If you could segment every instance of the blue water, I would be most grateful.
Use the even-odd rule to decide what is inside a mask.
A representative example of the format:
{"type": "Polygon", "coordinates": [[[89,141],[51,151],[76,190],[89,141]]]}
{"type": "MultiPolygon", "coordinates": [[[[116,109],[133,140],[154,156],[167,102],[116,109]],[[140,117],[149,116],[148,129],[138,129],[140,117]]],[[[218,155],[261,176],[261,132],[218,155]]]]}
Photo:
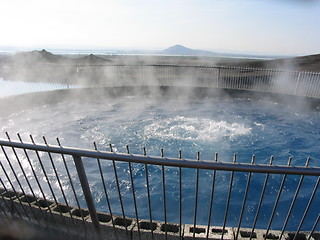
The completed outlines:
{"type": "MultiPolygon", "coordinates": [[[[215,151],[219,153],[218,161],[231,162],[235,153],[239,162],[250,163],[252,154],[256,155],[256,163],[268,163],[271,155],[275,156],[274,165],[285,165],[289,157],[293,157],[292,165],[303,166],[307,158],[311,157],[310,166],[319,166],[320,112],[298,108],[268,101],[259,101],[248,99],[219,99],[213,98],[188,100],[168,99],[156,99],[149,97],[130,97],[100,100],[74,101],[44,106],[16,113],[0,120],[3,132],[7,131],[11,133],[20,132],[24,140],[32,133],[39,143],[43,134],[53,144],[57,136],[65,146],[92,148],[95,140],[100,150],[108,150],[111,142],[115,152],[125,152],[125,144],[129,145],[131,153],[142,154],[142,148],[146,147],[148,155],[159,156],[162,147],[166,157],[177,157],[180,149],[184,158],[195,159],[199,150],[201,160],[213,160],[215,151]]],[[[179,222],[179,168],[165,167],[167,222],[179,222]]],[[[213,202],[212,224],[222,225],[225,212],[231,172],[217,172],[213,202]]],[[[196,169],[182,169],[182,204],[183,208],[182,219],[184,223],[193,223],[196,169]]],[[[149,166],[149,176],[153,219],[164,220],[163,207],[162,170],[161,166],[149,166]]],[[[248,174],[235,172],[227,222],[227,226],[237,226],[248,174]]],[[[251,227],[257,210],[259,200],[266,174],[253,174],[241,227],[251,227]]],[[[198,224],[207,224],[213,171],[199,170],[198,224]]],[[[257,228],[266,228],[283,175],[270,175],[257,224],[257,228]]],[[[93,159],[83,159],[98,211],[108,211],[100,177],[97,171],[97,162],[93,159]]],[[[275,230],[281,228],[299,180],[298,176],[288,176],[272,226],[275,230]]],[[[133,164],[134,181],[140,218],[149,219],[144,165],[133,164]]],[[[305,209],[316,179],[306,176],[293,211],[287,229],[295,230],[305,209]]],[[[126,216],[134,216],[134,209],[128,164],[116,162],[126,216]]],[[[102,165],[113,213],[121,216],[121,213],[112,162],[103,161],[102,165]]],[[[318,192],[307,217],[314,220],[319,212],[318,208],[320,197],[318,192]]],[[[308,221],[303,225],[303,229],[310,229],[314,221],[308,221]]],[[[65,181],[64,186],[69,191],[68,198],[73,200],[69,184],[65,181]]],[[[74,171],[71,171],[78,190],[80,187],[74,171]]],[[[84,205],[83,195],[81,200],[84,205]]]]}

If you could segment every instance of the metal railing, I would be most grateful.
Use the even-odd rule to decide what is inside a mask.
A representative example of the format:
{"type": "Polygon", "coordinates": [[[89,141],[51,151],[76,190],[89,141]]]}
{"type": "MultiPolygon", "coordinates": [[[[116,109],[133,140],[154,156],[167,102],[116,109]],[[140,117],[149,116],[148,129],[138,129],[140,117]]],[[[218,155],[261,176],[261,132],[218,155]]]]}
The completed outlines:
{"type": "MultiPolygon", "coordinates": [[[[287,70],[221,66],[192,66],[170,65],[86,65],[80,66],[31,67],[22,69],[16,68],[4,68],[0,69],[0,74],[5,80],[26,81],[36,81],[49,83],[59,83],[65,86],[71,85],[75,87],[95,87],[134,86],[179,86],[200,87],[221,88],[225,89],[246,90],[261,92],[286,94],[316,98],[320,98],[320,73],[316,72],[293,71],[287,70]]],[[[33,88],[37,91],[36,84],[33,88]]],[[[40,84],[38,88],[43,87],[40,84]]]]}
{"type": "MultiPolygon", "coordinates": [[[[159,239],[189,239],[193,238],[216,239],[242,239],[247,238],[276,239],[287,238],[297,240],[301,238],[301,231],[306,239],[317,239],[320,197],[318,191],[320,168],[309,166],[310,159],[306,160],[306,166],[291,166],[291,157],[286,166],[276,166],[272,156],[268,165],[256,164],[254,155],[247,163],[237,163],[237,155],[231,162],[219,162],[217,153],[213,159],[200,160],[200,153],[192,160],[182,158],[182,152],[178,152],[178,158],[166,158],[163,149],[160,157],[150,157],[144,148],[141,155],[130,154],[128,146],[124,154],[114,152],[111,145],[109,151],[100,151],[95,143],[94,150],[63,147],[58,139],[56,145],[51,145],[43,138],[44,144],[39,144],[30,136],[31,143],[25,143],[19,135],[15,142],[9,139],[0,141],[0,214],[21,218],[39,225],[64,225],[69,233],[77,235],[79,239],[86,238],[112,236],[119,239],[159,239]]],[[[43,79],[65,84],[63,88],[68,88],[68,83],[81,88],[103,86],[182,86],[245,90],[320,98],[320,73],[235,67],[179,66],[163,65],[127,66],[77,66],[66,68],[57,68],[52,72],[47,69],[25,69],[33,72],[32,76],[36,76],[44,71],[52,73],[45,75],[43,79]]],[[[25,87],[27,92],[47,91],[51,83],[47,83],[45,90],[40,83],[25,87]]],[[[60,85],[52,84],[54,89],[60,85]]]]}
{"type": "Polygon", "coordinates": [[[92,223],[94,232],[99,238],[140,239],[191,239],[195,238],[212,239],[250,239],[254,238],[269,239],[301,239],[301,231],[306,239],[316,239],[320,216],[318,187],[320,174],[320,167],[309,167],[310,159],[306,160],[305,166],[291,166],[292,157],[286,166],[276,166],[272,155],[269,164],[256,164],[254,155],[248,163],[237,163],[237,156],[230,162],[220,162],[216,153],[213,159],[201,160],[198,152],[195,160],[183,159],[181,150],[177,158],[166,158],[162,148],[160,157],[149,157],[144,147],[141,155],[130,154],[128,145],[126,153],[115,153],[110,145],[109,151],[100,151],[94,142],[94,150],[71,148],[62,146],[57,138],[57,145],[48,144],[46,138],[43,137],[44,144],[39,144],[30,136],[31,143],[25,143],[18,133],[18,141],[13,141],[7,133],[8,140],[0,140],[1,151],[0,168],[0,214],[17,216],[38,223],[59,223],[67,227],[69,231],[77,233],[79,238],[84,237],[92,239],[88,222],[92,223]],[[191,213],[192,217],[185,217],[185,213],[191,213]],[[80,231],[79,226],[83,226],[80,231]]]}

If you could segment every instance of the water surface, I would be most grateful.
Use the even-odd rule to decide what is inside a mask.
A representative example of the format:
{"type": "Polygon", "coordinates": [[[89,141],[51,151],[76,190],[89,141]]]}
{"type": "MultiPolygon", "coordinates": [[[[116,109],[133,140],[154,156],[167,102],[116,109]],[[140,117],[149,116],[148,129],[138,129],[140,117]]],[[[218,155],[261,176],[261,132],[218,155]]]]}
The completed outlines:
{"type": "MultiPolygon", "coordinates": [[[[177,157],[180,149],[183,158],[196,159],[197,152],[200,152],[200,159],[213,161],[215,152],[219,153],[218,161],[231,162],[235,153],[239,162],[250,163],[253,153],[256,163],[268,163],[271,155],[275,156],[274,165],[285,165],[289,157],[293,157],[292,165],[303,166],[307,158],[311,157],[310,165],[318,167],[320,131],[320,112],[304,109],[300,109],[269,101],[259,101],[248,99],[222,99],[212,98],[185,100],[169,99],[155,99],[151,97],[128,96],[120,98],[107,98],[103,100],[71,101],[41,106],[16,113],[0,119],[2,132],[20,133],[23,139],[29,142],[29,134],[33,134],[37,142],[43,143],[41,136],[45,135],[50,143],[54,144],[57,136],[64,146],[92,148],[94,140],[100,150],[108,150],[111,143],[114,151],[125,152],[125,147],[128,143],[131,153],[142,154],[142,148],[146,147],[148,155],[159,156],[162,147],[166,157],[177,157]]],[[[179,168],[165,168],[167,209],[168,221],[179,222],[179,168]]],[[[231,174],[227,172],[218,172],[216,176],[212,223],[218,225],[222,224],[231,174]]],[[[193,223],[196,170],[191,169],[182,169],[183,178],[182,201],[184,211],[182,215],[185,223],[193,223]]],[[[163,220],[162,170],[160,166],[149,166],[149,171],[152,211],[154,219],[163,220]]],[[[227,226],[237,226],[248,174],[243,173],[235,173],[227,226]]],[[[213,171],[200,170],[198,214],[197,223],[207,224],[213,171]]],[[[253,174],[242,226],[251,227],[257,208],[258,201],[266,174],[253,174]]],[[[98,210],[108,212],[106,201],[102,188],[100,176],[97,171],[97,164],[95,159],[83,159],[98,210]]],[[[139,217],[149,219],[144,165],[133,164],[134,181],[139,212],[139,217]]],[[[257,227],[266,227],[283,176],[271,175],[267,189],[257,227]]],[[[116,166],[120,181],[120,187],[127,216],[134,216],[134,211],[128,164],[117,162],[116,166]]],[[[288,176],[272,228],[279,228],[287,212],[299,179],[297,176],[288,176]]],[[[298,217],[302,215],[313,187],[315,178],[306,177],[288,228],[294,230],[299,222],[298,217]]],[[[115,214],[121,214],[112,162],[104,161],[102,165],[112,209],[115,214]]],[[[75,204],[68,181],[62,177],[65,189],[71,202],[75,204]]],[[[310,211],[311,217],[316,218],[318,211],[310,211]]],[[[56,161],[57,167],[62,167],[61,159],[56,161]]],[[[316,203],[312,205],[315,210],[320,198],[316,198],[316,203]]],[[[311,222],[304,225],[305,230],[311,227],[311,222]]],[[[75,171],[71,171],[76,183],[77,179],[75,171]]],[[[61,201],[61,194],[57,193],[61,201]]]]}

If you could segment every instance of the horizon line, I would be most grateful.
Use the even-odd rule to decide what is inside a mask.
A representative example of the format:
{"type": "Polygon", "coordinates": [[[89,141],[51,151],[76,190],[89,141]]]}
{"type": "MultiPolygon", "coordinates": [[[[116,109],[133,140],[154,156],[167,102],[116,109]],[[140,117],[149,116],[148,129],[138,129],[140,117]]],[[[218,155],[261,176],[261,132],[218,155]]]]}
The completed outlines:
{"type": "MultiPolygon", "coordinates": [[[[33,51],[38,51],[45,50],[49,52],[53,52],[66,51],[66,52],[61,54],[67,54],[72,51],[79,51],[80,55],[82,50],[88,54],[92,51],[103,51],[110,52],[104,54],[127,54],[135,54],[134,52],[141,52],[136,55],[140,55],[144,53],[152,55],[153,54],[161,54],[165,50],[172,47],[177,46],[181,46],[187,49],[198,51],[205,51],[212,52],[212,54],[232,55],[245,56],[266,56],[286,57],[316,55],[320,53],[296,53],[284,54],[278,53],[260,52],[240,51],[236,50],[214,49],[199,49],[186,47],[180,44],[176,44],[169,47],[163,49],[158,47],[152,48],[139,48],[131,47],[133,48],[115,47],[91,47],[81,46],[75,47],[61,46],[45,46],[41,47],[35,46],[0,46],[0,54],[9,53],[13,53],[33,51]]],[[[196,54],[185,55],[181,54],[171,54],[174,56],[200,56],[215,57],[215,56],[196,54]]],[[[170,54],[163,54],[166,55],[172,55],[170,54]]],[[[77,52],[73,53],[77,55],[77,52]]]]}

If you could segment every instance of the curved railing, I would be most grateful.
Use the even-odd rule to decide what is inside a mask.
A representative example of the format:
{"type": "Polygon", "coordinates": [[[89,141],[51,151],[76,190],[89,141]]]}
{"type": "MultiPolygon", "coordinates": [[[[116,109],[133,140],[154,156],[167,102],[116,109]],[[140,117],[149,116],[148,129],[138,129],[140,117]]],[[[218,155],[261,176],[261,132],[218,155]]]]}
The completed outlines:
{"type": "MultiPolygon", "coordinates": [[[[112,145],[109,152],[94,150],[69,148],[61,146],[59,140],[57,146],[45,144],[36,144],[31,136],[31,143],[24,143],[20,136],[18,141],[11,140],[8,134],[8,140],[0,140],[0,214],[24,219],[39,224],[64,226],[80,239],[85,238],[90,239],[100,231],[100,238],[137,239],[191,239],[195,238],[212,239],[256,239],[317,239],[320,219],[318,190],[320,173],[320,168],[309,166],[309,158],[304,166],[291,166],[291,157],[286,166],[274,166],[272,156],[268,165],[255,165],[254,156],[249,164],[237,163],[237,156],[229,163],[220,163],[216,154],[215,159],[200,160],[199,153],[196,160],[177,158],[165,158],[162,149],[160,157],[149,157],[145,150],[142,155],[131,155],[127,147],[127,154],[112,153],[112,145]],[[173,194],[173,187],[178,209],[171,209],[175,218],[175,223],[170,223],[166,194],[173,194]],[[94,168],[95,179],[100,184],[92,186],[87,178],[88,170],[83,166],[87,164],[94,168]],[[148,174],[151,167],[156,167],[161,179],[158,183],[148,174]],[[130,215],[125,214],[125,199],[132,199],[130,215]],[[216,212],[224,212],[219,218],[217,226],[213,224],[216,204],[219,208],[216,212]],[[239,209],[231,213],[233,195],[237,197],[239,209]],[[182,220],[185,211],[193,212],[193,216],[186,224],[182,220]],[[194,193],[187,193],[183,191],[185,184],[194,184],[194,193]],[[152,188],[160,186],[161,194],[154,199],[152,195],[152,188]],[[134,175],[138,173],[145,177],[145,181],[139,180],[139,190],[134,188],[138,186],[134,175]],[[98,199],[106,203],[102,207],[103,212],[96,211],[98,199]],[[240,181],[245,182],[245,188],[236,191],[234,187],[240,181]],[[126,171],[120,175],[117,165],[126,164],[126,171]],[[201,193],[207,195],[207,202],[200,206],[201,193]],[[146,196],[146,206],[141,209],[140,196],[146,196]],[[156,208],[161,211],[162,219],[154,218],[156,208]],[[202,192],[203,185],[209,185],[210,192],[202,192]],[[279,217],[279,207],[288,205],[279,217]],[[228,220],[231,214],[234,223],[231,228],[228,220]],[[200,214],[205,223],[198,226],[200,214]],[[299,214],[293,214],[299,202],[299,214]],[[225,189],[218,185],[223,178],[225,189]],[[167,175],[168,171],[173,173],[175,180],[167,175]],[[263,226],[264,230],[257,230],[258,226],[263,226]],[[242,227],[246,217],[247,226],[242,227]],[[125,191],[121,188],[122,184],[126,185],[125,191]],[[225,198],[221,197],[221,192],[225,192],[225,198]],[[202,173],[206,178],[198,178],[202,173]],[[300,196],[304,196],[302,205],[300,196]],[[109,188],[114,183],[115,189],[109,188]],[[263,207],[268,202],[268,209],[263,207]],[[111,200],[110,193],[115,194],[111,200]],[[260,176],[259,181],[254,176],[260,176]],[[113,170],[107,172],[108,167],[113,170]],[[93,194],[92,187],[96,188],[93,194]],[[118,215],[114,214],[114,208],[118,215]],[[278,225],[274,226],[275,220],[278,225]]],[[[73,87],[84,88],[90,87],[141,86],[178,86],[216,88],[285,94],[315,98],[320,98],[320,73],[233,67],[177,66],[161,65],[127,66],[78,66],[63,68],[43,77],[46,87],[40,83],[32,83],[32,86],[25,86],[25,93],[61,89],[73,87]],[[55,88],[56,83],[63,84],[61,88],[55,88]],[[61,72],[65,72],[65,78],[61,78],[61,72]]],[[[10,76],[4,75],[2,82],[6,82],[10,76]]],[[[11,74],[11,80],[18,80],[11,74]]],[[[13,95],[22,93],[13,91],[13,95]]]]}
{"type": "MultiPolygon", "coordinates": [[[[68,89],[68,86],[77,87],[92,87],[133,86],[178,86],[218,88],[240,90],[247,90],[260,92],[285,94],[315,98],[320,98],[320,73],[315,72],[295,71],[276,69],[269,69],[240,67],[218,66],[192,66],[170,65],[87,65],[79,66],[74,66],[38,67],[18,69],[1,69],[0,74],[4,80],[9,80],[33,82],[45,82],[49,90],[52,83],[52,89],[59,84],[64,84],[60,86],[68,89]]],[[[42,91],[43,84],[38,86],[31,86],[35,91],[42,91]]]]}

